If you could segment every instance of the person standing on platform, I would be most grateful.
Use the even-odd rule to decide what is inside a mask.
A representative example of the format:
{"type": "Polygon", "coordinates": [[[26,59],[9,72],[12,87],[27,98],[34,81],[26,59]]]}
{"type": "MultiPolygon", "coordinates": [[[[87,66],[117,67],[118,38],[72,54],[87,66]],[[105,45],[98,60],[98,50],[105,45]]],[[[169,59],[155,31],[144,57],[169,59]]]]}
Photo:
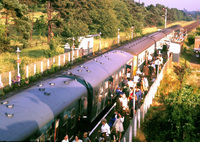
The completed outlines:
{"type": "Polygon", "coordinates": [[[101,122],[102,122],[101,131],[101,137],[103,137],[103,141],[105,142],[110,140],[110,137],[109,136],[111,132],[110,130],[110,126],[107,124],[107,120],[106,119],[102,119],[101,122]]]}
{"type": "Polygon", "coordinates": [[[123,118],[119,112],[116,120],[114,124],[112,125],[115,127],[118,138],[117,137],[118,141],[119,142],[120,142],[122,133],[124,130],[123,124],[124,120],[124,116],[123,118]]]}
{"type": "Polygon", "coordinates": [[[88,133],[86,131],[83,135],[83,142],[91,142],[90,138],[88,137],[88,133]]]}
{"type": "Polygon", "coordinates": [[[75,136],[75,140],[71,141],[74,142],[83,142],[81,139],[80,140],[78,136],[75,136]]]}
{"type": "Polygon", "coordinates": [[[140,106],[140,103],[142,94],[141,89],[140,91],[139,87],[136,87],[136,91],[135,95],[137,96],[136,106],[137,110],[140,106]]]}
{"type": "Polygon", "coordinates": [[[154,72],[154,67],[153,69],[152,63],[150,63],[149,68],[149,77],[151,81],[152,77],[152,73],[154,72]]]}
{"type": "Polygon", "coordinates": [[[63,142],[69,142],[69,139],[67,134],[62,141],[63,142]]]}
{"type": "Polygon", "coordinates": [[[126,76],[124,76],[124,79],[122,83],[122,87],[126,86],[127,84],[128,86],[128,80],[126,76]]]}
{"type": "Polygon", "coordinates": [[[143,71],[144,74],[147,78],[149,75],[149,68],[145,65],[144,64],[143,71]]]}

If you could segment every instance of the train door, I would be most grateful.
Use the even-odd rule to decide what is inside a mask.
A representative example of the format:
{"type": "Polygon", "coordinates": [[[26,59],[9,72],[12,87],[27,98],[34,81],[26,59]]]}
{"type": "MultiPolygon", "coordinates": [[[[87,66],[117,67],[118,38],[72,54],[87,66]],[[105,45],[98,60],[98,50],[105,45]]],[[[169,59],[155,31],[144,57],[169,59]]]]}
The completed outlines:
{"type": "Polygon", "coordinates": [[[103,110],[105,108],[110,99],[108,95],[108,85],[109,81],[106,81],[104,84],[104,91],[103,96],[104,94],[103,105],[103,110]]]}
{"type": "Polygon", "coordinates": [[[60,126],[59,137],[61,141],[67,133],[68,135],[68,122],[69,116],[67,112],[67,111],[66,109],[63,113],[63,115],[62,115],[60,120],[61,122],[60,121],[60,126]]]}
{"type": "Polygon", "coordinates": [[[104,89],[102,85],[99,89],[98,98],[98,102],[97,111],[97,115],[101,112],[103,105],[102,105],[104,97],[103,93],[104,91],[104,89]]]}
{"type": "Polygon", "coordinates": [[[133,60],[132,59],[128,62],[127,62],[126,66],[126,70],[125,75],[129,81],[132,77],[133,75],[133,67],[132,69],[133,64],[133,60]]]}
{"type": "Polygon", "coordinates": [[[113,101],[112,101],[114,97],[114,92],[113,79],[114,78],[110,77],[108,83],[108,95],[110,98],[110,103],[112,104],[113,101]]]}
{"type": "Polygon", "coordinates": [[[84,117],[87,117],[87,111],[88,105],[87,94],[83,96],[82,96],[80,100],[79,101],[79,114],[84,117]]]}

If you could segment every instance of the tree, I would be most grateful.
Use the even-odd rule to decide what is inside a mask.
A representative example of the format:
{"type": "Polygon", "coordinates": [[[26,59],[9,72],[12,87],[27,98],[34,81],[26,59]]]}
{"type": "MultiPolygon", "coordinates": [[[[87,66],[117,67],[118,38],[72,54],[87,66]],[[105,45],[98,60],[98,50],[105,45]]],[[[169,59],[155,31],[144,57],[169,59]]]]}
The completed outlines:
{"type": "Polygon", "coordinates": [[[18,41],[24,44],[24,46],[27,42],[30,36],[30,32],[31,28],[30,29],[30,24],[29,20],[27,16],[28,12],[27,6],[23,4],[20,4],[19,1],[13,0],[2,0],[1,2],[3,6],[6,10],[6,15],[12,17],[12,22],[10,22],[9,26],[7,22],[6,25],[6,26],[9,29],[12,29],[12,33],[11,30],[10,30],[7,32],[7,29],[6,32],[7,34],[9,32],[9,36],[13,38],[18,39],[18,41]]]}
{"type": "Polygon", "coordinates": [[[129,11],[126,5],[123,1],[118,0],[114,0],[114,8],[117,18],[117,19],[120,23],[118,27],[120,28],[120,31],[124,31],[125,29],[130,28],[133,24],[132,25],[133,19],[130,13],[129,12],[129,11]]]}
{"type": "Polygon", "coordinates": [[[4,52],[4,51],[8,50],[8,49],[10,45],[10,38],[6,36],[5,37],[6,31],[6,29],[4,25],[0,24],[0,53],[4,52]]]}
{"type": "Polygon", "coordinates": [[[43,14],[42,17],[41,15],[39,19],[37,18],[34,24],[34,28],[37,32],[38,31],[40,37],[41,35],[44,36],[47,30],[47,22],[44,17],[43,14]]]}
{"type": "Polygon", "coordinates": [[[196,28],[196,33],[199,37],[200,34],[200,26],[196,28]]]}

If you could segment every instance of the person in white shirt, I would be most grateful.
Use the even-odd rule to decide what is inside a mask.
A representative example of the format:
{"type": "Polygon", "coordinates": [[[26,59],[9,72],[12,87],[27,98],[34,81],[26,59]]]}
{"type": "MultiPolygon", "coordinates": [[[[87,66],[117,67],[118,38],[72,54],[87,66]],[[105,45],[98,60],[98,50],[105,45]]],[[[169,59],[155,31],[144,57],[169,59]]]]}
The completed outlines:
{"type": "Polygon", "coordinates": [[[111,132],[110,131],[110,127],[107,123],[107,120],[106,119],[102,119],[101,122],[102,122],[101,131],[102,136],[104,137],[104,140],[105,142],[108,138],[111,132]]]}
{"type": "Polygon", "coordinates": [[[82,140],[77,137],[79,136],[75,136],[75,140],[71,141],[74,142],[84,142],[82,140]]]}
{"type": "Polygon", "coordinates": [[[118,142],[120,142],[121,138],[121,135],[124,130],[123,124],[124,120],[124,116],[123,118],[119,112],[116,120],[114,124],[112,125],[116,128],[116,132],[118,136],[118,142]]]}
{"type": "Polygon", "coordinates": [[[68,135],[66,135],[62,141],[63,142],[69,142],[68,135]]]}

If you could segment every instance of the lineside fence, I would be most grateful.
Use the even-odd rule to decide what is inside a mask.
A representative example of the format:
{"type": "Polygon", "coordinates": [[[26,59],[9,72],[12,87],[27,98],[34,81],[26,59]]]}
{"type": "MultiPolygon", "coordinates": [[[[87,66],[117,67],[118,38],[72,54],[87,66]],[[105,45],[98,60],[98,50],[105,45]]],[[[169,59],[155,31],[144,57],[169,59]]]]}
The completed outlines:
{"type": "MultiPolygon", "coordinates": [[[[24,67],[20,68],[21,81],[27,79],[27,80],[31,77],[35,77],[35,79],[37,75],[45,73],[45,71],[49,70],[55,67],[57,67],[59,68],[64,66],[68,64],[72,64],[80,59],[82,59],[83,56],[88,56],[89,52],[84,52],[80,49],[76,49],[69,52],[65,53],[54,57],[33,63],[24,67]]],[[[17,70],[12,70],[14,71],[11,71],[3,73],[0,74],[0,96],[1,94],[1,90],[4,88],[12,87],[13,84],[17,82],[17,78],[18,72],[17,70]]],[[[111,46],[119,44],[117,39],[113,39],[111,40],[101,41],[101,49],[104,50],[104,49],[111,48],[111,46]]],[[[99,47],[99,43],[94,43],[94,47],[90,53],[92,52],[93,54],[96,52],[98,52],[99,47]]],[[[130,36],[124,36],[120,38],[120,42],[123,42],[131,39],[130,36]]],[[[44,44],[46,43],[42,43],[42,45],[44,44]]]]}
{"type": "MultiPolygon", "coordinates": [[[[26,78],[27,79],[32,76],[36,75],[40,73],[43,74],[45,71],[54,67],[62,67],[67,64],[69,63],[73,64],[78,58],[82,58],[82,54],[79,49],[78,49],[70,52],[59,55],[51,58],[36,62],[26,66],[20,69],[21,80],[26,78]]],[[[7,72],[0,74],[0,88],[2,88],[5,86],[11,86],[15,82],[17,82],[17,79],[18,71],[16,70],[8,72],[7,72]]]]}
{"type": "Polygon", "coordinates": [[[144,121],[144,118],[147,112],[147,111],[150,107],[153,102],[153,100],[157,91],[158,87],[160,86],[160,82],[164,76],[164,75],[169,68],[171,67],[172,61],[172,57],[169,58],[169,59],[164,65],[161,71],[150,88],[146,96],[145,96],[143,104],[141,105],[139,109],[138,108],[134,114],[133,119],[131,121],[129,126],[121,140],[121,142],[132,142],[133,138],[136,137],[137,131],[140,127],[141,121],[144,121]]]}

